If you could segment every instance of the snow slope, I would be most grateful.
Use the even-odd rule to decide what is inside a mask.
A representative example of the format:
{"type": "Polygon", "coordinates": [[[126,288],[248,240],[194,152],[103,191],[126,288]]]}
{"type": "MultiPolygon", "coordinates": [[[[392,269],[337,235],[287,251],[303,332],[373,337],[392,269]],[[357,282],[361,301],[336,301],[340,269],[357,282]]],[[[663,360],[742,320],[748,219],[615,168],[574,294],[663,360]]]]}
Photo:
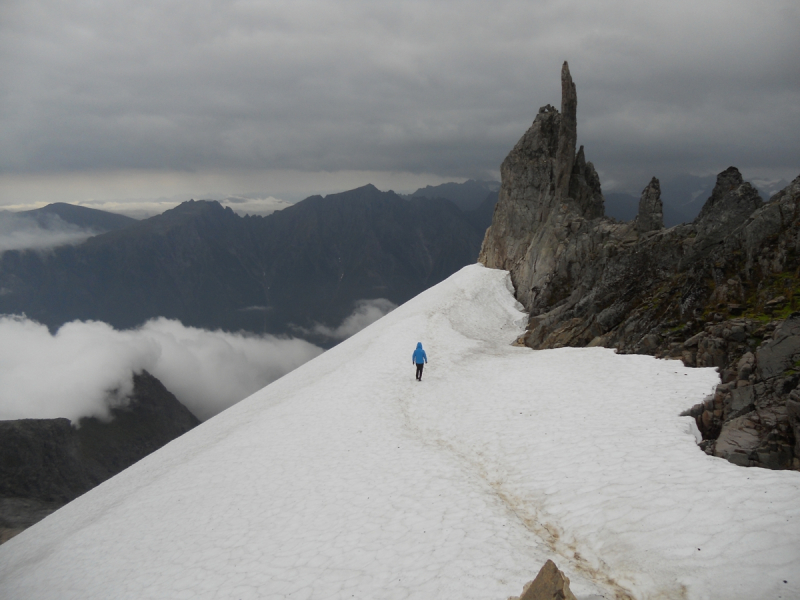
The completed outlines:
{"type": "Polygon", "coordinates": [[[800,598],[800,473],[741,468],[704,454],[696,447],[692,419],[676,416],[708,394],[717,380],[715,372],[642,356],[618,356],[606,349],[566,349],[538,352],[510,346],[524,323],[503,272],[472,265],[402,306],[363,331],[224,412],[53,514],[0,547],[0,597],[7,599],[82,598],[297,598],[466,599],[501,600],[518,593],[549,557],[567,573],[578,598],[800,598]],[[422,341],[430,359],[421,383],[416,382],[410,358],[417,341],[422,341]]]}

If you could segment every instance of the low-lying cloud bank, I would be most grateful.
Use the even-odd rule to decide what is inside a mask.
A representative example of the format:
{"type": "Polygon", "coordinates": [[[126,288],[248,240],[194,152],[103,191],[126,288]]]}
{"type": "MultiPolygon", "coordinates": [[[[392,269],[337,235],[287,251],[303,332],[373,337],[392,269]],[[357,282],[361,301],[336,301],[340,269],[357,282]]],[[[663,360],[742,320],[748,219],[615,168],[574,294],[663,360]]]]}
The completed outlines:
{"type": "Polygon", "coordinates": [[[193,413],[202,420],[208,419],[321,353],[322,349],[303,340],[229,333],[186,327],[177,321],[160,318],[149,321],[138,329],[119,331],[102,322],[70,322],[52,335],[45,326],[24,317],[1,316],[0,324],[0,420],[67,417],[74,422],[84,416],[107,417],[113,403],[123,402],[132,389],[132,373],[144,369],[156,376],[193,413]]]}
{"type": "Polygon", "coordinates": [[[357,301],[354,312],[344,320],[340,326],[333,328],[320,324],[315,325],[313,329],[303,331],[331,339],[341,341],[353,335],[376,321],[395,309],[397,305],[384,298],[361,300],[357,301]]]}
{"type": "Polygon", "coordinates": [[[93,236],[96,232],[82,228],[64,221],[56,215],[40,215],[38,219],[27,215],[21,215],[0,210],[0,253],[10,250],[16,250],[37,249],[42,250],[62,245],[80,243],[93,236]]]}

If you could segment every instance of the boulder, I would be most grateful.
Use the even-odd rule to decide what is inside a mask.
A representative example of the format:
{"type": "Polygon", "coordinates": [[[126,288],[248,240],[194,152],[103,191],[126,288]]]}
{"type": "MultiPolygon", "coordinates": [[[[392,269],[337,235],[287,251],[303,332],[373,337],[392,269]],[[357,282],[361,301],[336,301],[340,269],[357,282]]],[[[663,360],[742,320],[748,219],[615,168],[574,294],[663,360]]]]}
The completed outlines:
{"type": "Polygon", "coordinates": [[[560,571],[552,560],[548,560],[539,572],[535,579],[524,586],[522,596],[509,598],[509,600],[577,600],[569,587],[569,578],[561,571],[560,571]]]}
{"type": "Polygon", "coordinates": [[[714,455],[728,460],[741,466],[750,466],[750,456],[760,444],[760,435],[746,415],[735,418],[723,425],[715,446],[714,455]]]}
{"type": "Polygon", "coordinates": [[[727,411],[726,418],[732,418],[751,411],[754,403],[754,387],[748,384],[747,386],[739,387],[731,391],[729,398],[729,406],[726,407],[727,411]]]}

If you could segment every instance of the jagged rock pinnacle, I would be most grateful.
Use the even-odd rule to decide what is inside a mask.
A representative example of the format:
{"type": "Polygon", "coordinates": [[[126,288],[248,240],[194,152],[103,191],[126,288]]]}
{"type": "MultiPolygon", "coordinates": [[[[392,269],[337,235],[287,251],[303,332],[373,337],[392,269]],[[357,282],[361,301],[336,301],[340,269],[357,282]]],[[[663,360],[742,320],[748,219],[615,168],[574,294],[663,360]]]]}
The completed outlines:
{"type": "Polygon", "coordinates": [[[664,229],[663,216],[663,204],[660,195],[660,183],[658,179],[653,177],[642,193],[639,204],[638,214],[636,218],[637,230],[639,234],[664,229]]]}
{"type": "Polygon", "coordinates": [[[564,260],[559,242],[561,232],[580,230],[581,223],[603,217],[604,205],[599,178],[591,162],[586,161],[582,147],[576,155],[577,127],[576,115],[577,103],[576,89],[565,61],[562,68],[562,113],[548,105],[539,110],[533,123],[501,165],[501,188],[491,227],[487,231],[479,259],[486,266],[511,270],[513,283],[519,291],[519,299],[527,309],[539,303],[549,304],[553,293],[561,293],[552,285],[556,264],[564,260]]]}
{"type": "Polygon", "coordinates": [[[706,451],[741,465],[800,469],[800,376],[789,368],[800,354],[800,317],[779,321],[800,310],[798,287],[800,223],[800,177],[764,205],[756,189],[733,166],[719,174],[715,188],[695,221],[664,230],[659,181],[654,177],[643,191],[636,220],[622,223],[605,217],[599,179],[582,148],[575,154],[577,94],[566,61],[562,69],[562,112],[548,105],[540,109],[533,123],[501,165],[501,188],[491,226],[487,231],[479,259],[485,266],[509,270],[517,299],[529,313],[528,329],[519,341],[535,349],[569,346],[606,346],[623,353],[634,352],[681,359],[687,366],[718,367],[724,378],[712,398],[692,409],[706,451]],[[769,335],[774,343],[758,344],[769,335]],[[769,330],[763,318],[774,319],[769,330]]]}
{"type": "Polygon", "coordinates": [[[718,174],[716,184],[710,197],[704,205],[695,221],[698,234],[706,239],[708,244],[713,245],[722,239],[730,228],[745,221],[753,211],[761,207],[763,203],[756,189],[750,184],[744,181],[740,172],[734,167],[730,167],[724,171],[718,174]]]}
{"type": "Polygon", "coordinates": [[[574,161],[577,138],[577,99],[576,88],[570,74],[568,63],[565,61],[562,66],[561,77],[562,91],[561,114],[561,121],[559,131],[558,149],[556,159],[557,171],[555,175],[555,183],[556,193],[562,197],[567,197],[569,192],[569,181],[574,161]]]}

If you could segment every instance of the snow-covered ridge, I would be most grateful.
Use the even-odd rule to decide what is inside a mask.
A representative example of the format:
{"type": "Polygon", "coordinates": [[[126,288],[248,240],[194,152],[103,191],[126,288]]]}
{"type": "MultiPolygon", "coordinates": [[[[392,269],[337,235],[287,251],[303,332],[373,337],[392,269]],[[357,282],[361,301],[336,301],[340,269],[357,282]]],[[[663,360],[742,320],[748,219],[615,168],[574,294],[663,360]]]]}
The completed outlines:
{"type": "Polygon", "coordinates": [[[677,414],[704,398],[718,380],[715,371],[597,348],[536,351],[510,346],[525,325],[504,272],[471,265],[402,306],[368,328],[161,449],[0,547],[0,595],[4,598],[448,598],[503,599],[518,592],[549,557],[565,571],[578,598],[790,598],[800,596],[800,478],[797,473],[747,469],[707,456],[696,447],[692,420],[677,414]],[[421,383],[415,381],[410,352],[422,340],[430,360],[421,383]]]}

